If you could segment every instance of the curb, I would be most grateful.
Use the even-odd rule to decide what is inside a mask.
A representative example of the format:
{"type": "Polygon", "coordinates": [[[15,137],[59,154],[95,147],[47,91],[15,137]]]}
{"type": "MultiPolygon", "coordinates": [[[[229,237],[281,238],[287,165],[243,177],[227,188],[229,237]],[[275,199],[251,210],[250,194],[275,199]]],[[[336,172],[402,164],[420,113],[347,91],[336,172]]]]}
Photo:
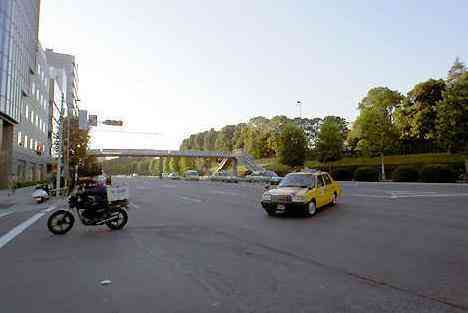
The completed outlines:
{"type": "Polygon", "coordinates": [[[349,181],[336,181],[342,184],[352,184],[359,185],[357,184],[372,185],[397,185],[428,186],[463,186],[468,188],[468,184],[466,183],[434,183],[412,182],[371,182],[349,181]]]}

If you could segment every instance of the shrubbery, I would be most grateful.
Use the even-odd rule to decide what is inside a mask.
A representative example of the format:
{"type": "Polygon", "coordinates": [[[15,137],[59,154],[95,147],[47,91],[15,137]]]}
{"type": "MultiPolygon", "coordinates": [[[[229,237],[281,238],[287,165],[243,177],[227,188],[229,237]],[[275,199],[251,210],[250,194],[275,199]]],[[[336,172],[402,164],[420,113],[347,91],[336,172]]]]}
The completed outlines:
{"type": "Polygon", "coordinates": [[[16,184],[16,188],[23,188],[33,186],[44,184],[48,183],[46,182],[48,181],[36,181],[34,182],[31,181],[27,182],[17,182],[16,184]]]}
{"type": "Polygon", "coordinates": [[[273,163],[268,166],[266,166],[266,169],[273,171],[282,177],[286,175],[292,171],[292,168],[286,165],[281,164],[277,162],[273,163]]]}
{"type": "Polygon", "coordinates": [[[414,167],[410,166],[399,166],[393,170],[392,177],[393,181],[398,182],[417,182],[419,179],[419,174],[418,170],[414,167]]]}
{"type": "Polygon", "coordinates": [[[457,173],[449,167],[441,165],[430,165],[423,167],[420,173],[420,177],[421,181],[431,183],[445,183],[456,182],[457,178],[457,173]]]}
{"type": "Polygon", "coordinates": [[[338,168],[331,171],[331,173],[330,173],[334,180],[343,181],[349,181],[353,179],[353,173],[351,170],[342,168],[338,168]]]}
{"type": "Polygon", "coordinates": [[[353,178],[354,180],[359,181],[375,182],[379,181],[379,172],[376,168],[370,167],[359,167],[354,171],[353,178]]]}

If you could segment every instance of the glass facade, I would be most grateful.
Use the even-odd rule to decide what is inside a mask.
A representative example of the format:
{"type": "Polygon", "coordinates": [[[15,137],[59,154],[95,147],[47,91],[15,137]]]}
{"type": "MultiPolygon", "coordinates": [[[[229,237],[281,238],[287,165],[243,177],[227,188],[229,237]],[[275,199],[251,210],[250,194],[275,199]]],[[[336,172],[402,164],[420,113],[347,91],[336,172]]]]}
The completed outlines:
{"type": "Polygon", "coordinates": [[[35,58],[38,45],[38,28],[40,4],[40,0],[0,0],[0,113],[15,122],[20,122],[22,107],[24,104],[24,98],[31,96],[31,75],[36,71],[36,62],[35,58]]]}

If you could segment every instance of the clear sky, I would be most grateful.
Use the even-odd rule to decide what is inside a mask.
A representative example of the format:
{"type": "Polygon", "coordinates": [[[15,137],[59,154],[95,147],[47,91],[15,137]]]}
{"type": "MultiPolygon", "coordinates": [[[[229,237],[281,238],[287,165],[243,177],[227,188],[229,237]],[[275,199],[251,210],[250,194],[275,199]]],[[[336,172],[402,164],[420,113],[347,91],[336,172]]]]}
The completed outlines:
{"type": "Polygon", "coordinates": [[[95,146],[109,148],[148,148],[177,149],[182,139],[192,133],[243,121],[261,115],[268,117],[281,114],[293,117],[298,115],[296,100],[303,101],[303,116],[316,117],[332,114],[354,120],[357,104],[370,88],[383,85],[405,93],[416,83],[427,79],[444,77],[457,55],[468,62],[468,0],[424,1],[317,1],[193,0],[81,0],[77,1],[42,0],[40,39],[44,47],[76,55],[79,68],[81,105],[102,118],[123,118],[128,130],[154,132],[160,135],[125,134],[97,131],[93,132],[95,146]]]}

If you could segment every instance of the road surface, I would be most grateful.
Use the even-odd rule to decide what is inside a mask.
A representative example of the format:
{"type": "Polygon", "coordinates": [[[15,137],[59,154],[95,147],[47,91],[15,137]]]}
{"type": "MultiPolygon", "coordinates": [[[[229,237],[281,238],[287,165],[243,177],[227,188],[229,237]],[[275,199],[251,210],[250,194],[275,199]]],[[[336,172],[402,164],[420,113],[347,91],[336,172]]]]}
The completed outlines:
{"type": "Polygon", "coordinates": [[[263,185],[176,181],[137,177],[120,179],[131,186],[130,222],[124,231],[109,232],[105,227],[76,227],[66,236],[52,236],[46,228],[47,213],[43,207],[0,215],[0,292],[2,312],[278,312],[468,312],[468,186],[434,185],[343,183],[344,195],[337,206],[323,210],[314,217],[268,217],[261,208],[259,202],[263,185]],[[109,280],[111,284],[101,285],[103,280],[109,280]]]}

